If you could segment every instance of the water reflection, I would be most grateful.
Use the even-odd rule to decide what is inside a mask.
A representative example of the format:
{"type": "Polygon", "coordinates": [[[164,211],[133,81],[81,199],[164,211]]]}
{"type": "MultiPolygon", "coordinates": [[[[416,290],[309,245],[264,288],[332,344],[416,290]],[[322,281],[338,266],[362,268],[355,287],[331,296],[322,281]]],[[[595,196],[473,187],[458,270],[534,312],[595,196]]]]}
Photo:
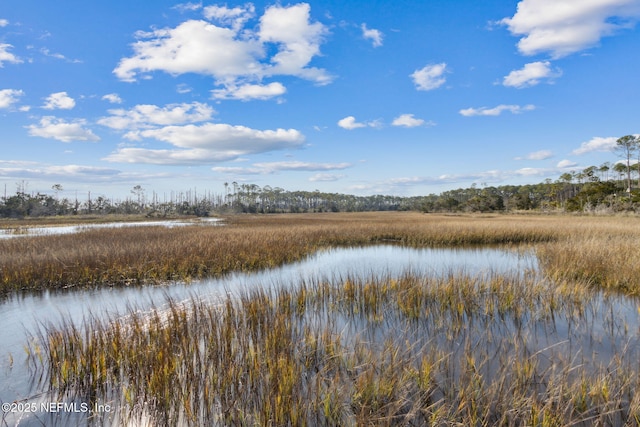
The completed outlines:
{"type": "Polygon", "coordinates": [[[182,220],[144,221],[124,222],[95,223],[87,224],[80,224],[53,226],[45,226],[39,227],[23,226],[11,228],[4,228],[0,229],[0,239],[4,239],[29,236],[42,236],[68,234],[73,234],[93,229],[116,228],[152,226],[160,226],[169,228],[196,225],[222,225],[221,219],[217,218],[196,218],[198,219],[182,220]]]}
{"type": "MultiPolygon", "coordinates": [[[[417,277],[433,277],[466,274],[470,276],[523,275],[538,275],[538,265],[534,254],[528,250],[482,249],[414,249],[391,245],[355,248],[339,248],[321,251],[300,262],[256,273],[235,273],[222,278],[144,288],[116,288],[47,292],[36,295],[13,296],[0,305],[0,342],[4,343],[0,357],[0,400],[4,402],[32,397],[42,391],[32,386],[20,355],[27,336],[36,333],[38,327],[50,321],[57,325],[61,318],[79,325],[86,316],[107,316],[112,318],[125,314],[130,307],[142,310],[164,305],[168,297],[177,302],[194,297],[213,300],[227,293],[236,293],[259,286],[292,286],[304,282],[344,279],[361,280],[398,278],[410,273],[417,277]]],[[[501,319],[494,313],[462,314],[462,326],[452,334],[451,321],[429,323],[427,319],[411,325],[415,330],[389,319],[377,329],[370,330],[356,319],[331,313],[331,320],[346,337],[356,337],[364,331],[373,334],[365,341],[382,344],[390,329],[402,331],[397,337],[399,347],[408,342],[421,343],[416,349],[434,346],[448,354],[461,355],[464,345],[492,336],[496,357],[489,360],[484,367],[488,373],[500,372],[508,354],[521,350],[526,357],[536,357],[542,373],[552,368],[558,357],[581,358],[580,363],[596,365],[609,359],[625,345],[632,357],[637,354],[639,321],[637,303],[625,297],[606,297],[594,293],[587,303],[549,311],[539,300],[533,310],[524,310],[523,316],[509,315],[501,319]],[[514,350],[511,339],[517,335],[518,347],[514,350]],[[424,334],[425,325],[430,328],[431,334],[424,334]]]]}
{"type": "Polygon", "coordinates": [[[165,286],[121,288],[105,288],[85,290],[47,291],[37,294],[12,296],[0,304],[0,342],[2,346],[0,357],[0,400],[4,402],[24,398],[34,394],[24,369],[25,361],[24,346],[28,336],[36,335],[39,328],[48,323],[58,324],[62,318],[79,324],[86,316],[113,316],[124,313],[132,306],[144,310],[154,305],[163,306],[167,297],[180,301],[196,296],[200,298],[215,298],[228,292],[236,292],[257,286],[287,286],[320,278],[330,279],[349,276],[356,278],[399,276],[408,271],[418,274],[443,275],[454,271],[475,274],[492,271],[499,273],[508,273],[537,270],[536,258],[531,253],[496,249],[414,249],[391,245],[353,248],[339,248],[321,251],[299,262],[268,270],[252,273],[234,273],[222,278],[198,281],[193,283],[174,283],[165,286]]]}

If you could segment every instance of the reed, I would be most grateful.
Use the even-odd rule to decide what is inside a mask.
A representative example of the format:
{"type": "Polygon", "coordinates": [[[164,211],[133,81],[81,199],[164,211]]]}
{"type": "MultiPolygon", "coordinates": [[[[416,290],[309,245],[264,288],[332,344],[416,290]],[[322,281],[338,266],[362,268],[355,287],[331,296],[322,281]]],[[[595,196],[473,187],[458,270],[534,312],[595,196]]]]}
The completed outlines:
{"type": "Polygon", "coordinates": [[[445,277],[353,278],[319,279],[290,288],[263,288],[211,303],[194,299],[184,302],[173,301],[145,312],[133,307],[122,317],[90,317],[82,324],[49,325],[27,349],[34,376],[44,378],[54,396],[98,403],[107,402],[119,408],[114,423],[147,422],[159,425],[632,425],[640,420],[640,381],[636,335],[613,313],[618,296],[640,294],[640,256],[634,246],[640,236],[637,217],[491,216],[453,216],[410,213],[367,213],[229,217],[225,227],[161,228],[153,227],[88,231],[74,235],[18,238],[0,241],[0,292],[81,286],[106,286],[162,283],[267,268],[298,260],[323,247],[393,242],[409,246],[525,245],[536,252],[543,275],[471,277],[456,271],[445,277]]]}
{"type": "Polygon", "coordinates": [[[125,316],[106,319],[91,318],[79,327],[67,324],[47,327],[42,336],[44,358],[40,369],[48,372],[47,381],[55,396],[118,403],[118,423],[131,422],[144,416],[161,425],[617,425],[633,424],[638,418],[640,376],[637,369],[638,349],[632,344],[633,332],[614,326],[602,337],[599,324],[607,324],[607,299],[586,286],[560,285],[531,277],[490,275],[475,277],[452,273],[447,277],[419,277],[409,274],[399,278],[316,280],[291,289],[261,288],[226,297],[213,304],[193,299],[185,302],[167,301],[167,305],[144,312],[131,308],[125,316]],[[600,356],[605,348],[614,348],[614,357],[600,356]]]}
{"type": "MultiPolygon", "coordinates": [[[[627,233],[630,242],[639,235],[636,218],[579,218],[540,216],[450,216],[409,213],[360,213],[356,214],[338,214],[242,216],[229,217],[225,227],[186,227],[170,229],[154,227],[91,230],[72,235],[29,237],[0,240],[0,293],[74,287],[110,286],[160,283],[173,280],[188,280],[224,274],[231,271],[245,271],[266,268],[297,260],[322,247],[390,242],[412,246],[444,246],[534,244],[549,243],[541,253],[549,270],[567,270],[575,259],[581,259],[585,233],[594,236],[594,245],[607,236],[607,232],[627,233]],[[573,252],[560,245],[575,245],[573,252]]],[[[635,269],[628,272],[629,263],[621,251],[623,242],[607,240],[613,248],[605,258],[620,276],[629,277],[627,288],[637,288],[635,269]]],[[[613,268],[601,274],[609,275],[613,268]]]]}

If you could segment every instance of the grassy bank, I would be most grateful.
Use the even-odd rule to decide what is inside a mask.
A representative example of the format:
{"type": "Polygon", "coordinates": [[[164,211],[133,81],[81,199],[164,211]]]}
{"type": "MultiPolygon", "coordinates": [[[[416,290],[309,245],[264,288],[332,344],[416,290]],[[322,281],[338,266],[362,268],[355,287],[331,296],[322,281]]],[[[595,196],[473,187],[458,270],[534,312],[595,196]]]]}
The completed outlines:
{"type": "Polygon", "coordinates": [[[518,244],[536,244],[544,267],[554,278],[581,279],[587,283],[620,289],[629,293],[640,293],[640,252],[632,248],[640,236],[640,220],[630,217],[504,216],[451,216],[410,213],[363,213],[359,214],[320,214],[228,217],[225,227],[187,227],[168,229],[160,227],[92,230],[70,235],[0,239],[0,293],[82,286],[149,284],[173,280],[188,280],[238,271],[261,269],[300,259],[318,248],[336,245],[354,245],[389,242],[413,246],[444,246],[518,244]]]}
{"type": "Polygon", "coordinates": [[[640,377],[637,368],[638,352],[634,345],[626,346],[634,336],[618,319],[607,316],[610,301],[600,301],[584,286],[566,283],[552,286],[530,278],[497,276],[480,278],[457,275],[437,279],[408,275],[398,278],[307,283],[296,289],[257,290],[213,304],[193,301],[143,313],[133,309],[123,319],[88,320],[86,324],[50,327],[42,337],[45,366],[50,370],[49,384],[59,398],[110,404],[119,410],[109,415],[122,424],[146,420],[152,425],[258,425],[262,426],[371,425],[471,425],[475,426],[512,425],[558,426],[575,425],[636,425],[640,420],[640,377]]]}

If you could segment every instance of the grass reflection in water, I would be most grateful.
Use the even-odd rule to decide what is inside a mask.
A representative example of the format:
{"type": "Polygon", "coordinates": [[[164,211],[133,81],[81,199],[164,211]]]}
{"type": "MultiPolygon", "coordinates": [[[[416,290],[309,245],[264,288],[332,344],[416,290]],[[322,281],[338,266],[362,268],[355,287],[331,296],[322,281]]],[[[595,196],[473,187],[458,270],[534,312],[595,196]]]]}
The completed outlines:
{"type": "Polygon", "coordinates": [[[193,299],[185,303],[170,301],[168,310],[131,311],[126,319],[89,320],[84,333],[71,325],[48,329],[45,338],[50,387],[62,396],[117,403],[119,421],[146,416],[162,424],[223,425],[416,425],[451,423],[470,425],[564,425],[583,422],[616,425],[635,421],[639,413],[637,332],[611,314],[617,298],[607,298],[581,284],[549,283],[533,276],[501,275],[424,277],[408,274],[400,277],[352,278],[307,281],[298,287],[253,289],[213,304],[193,299]]]}

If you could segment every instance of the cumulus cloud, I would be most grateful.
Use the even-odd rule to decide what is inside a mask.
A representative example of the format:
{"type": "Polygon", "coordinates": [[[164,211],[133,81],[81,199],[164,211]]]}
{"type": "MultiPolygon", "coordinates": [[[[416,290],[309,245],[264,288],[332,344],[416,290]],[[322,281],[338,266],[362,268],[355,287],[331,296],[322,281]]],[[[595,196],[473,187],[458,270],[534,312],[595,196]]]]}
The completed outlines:
{"type": "Polygon", "coordinates": [[[518,43],[518,50],[525,55],[531,55],[548,52],[556,59],[585,49],[596,45],[602,37],[610,35],[623,28],[627,28],[632,23],[640,17],[640,4],[635,0],[523,0],[518,3],[517,11],[514,16],[502,19],[500,23],[507,26],[512,35],[522,36],[518,43]]]}
{"type": "Polygon", "coordinates": [[[0,27],[5,27],[9,25],[9,21],[5,19],[0,19],[0,27]]]}
{"type": "Polygon", "coordinates": [[[595,137],[590,140],[582,143],[580,147],[574,150],[573,150],[572,154],[576,155],[580,155],[595,151],[612,151],[616,146],[617,137],[595,137]]]}
{"type": "Polygon", "coordinates": [[[354,116],[348,116],[338,121],[338,126],[345,129],[350,130],[351,130],[368,126],[364,123],[360,123],[356,122],[356,120],[354,116]]]}
{"type": "Polygon", "coordinates": [[[509,87],[522,88],[534,86],[540,83],[544,79],[551,79],[559,77],[562,73],[558,70],[552,71],[550,61],[540,61],[526,64],[522,69],[511,71],[503,80],[503,85],[509,87]]]}
{"type": "Polygon", "coordinates": [[[367,25],[363,23],[361,27],[364,39],[371,40],[373,47],[379,47],[383,45],[383,33],[376,29],[371,29],[367,28],[367,25]]]}
{"type": "Polygon", "coordinates": [[[0,68],[4,67],[3,66],[3,62],[16,63],[22,63],[23,61],[8,51],[10,50],[13,46],[9,44],[0,43],[0,68]]]}
{"type": "Polygon", "coordinates": [[[393,126],[408,127],[408,128],[417,127],[425,125],[432,125],[432,122],[426,123],[424,119],[415,118],[413,114],[402,114],[394,119],[392,123],[393,126]]]}
{"type": "Polygon", "coordinates": [[[122,59],[114,71],[118,78],[124,81],[135,81],[138,75],[155,71],[162,71],[174,75],[193,73],[210,75],[221,81],[231,80],[249,73],[258,74],[260,70],[260,64],[255,60],[264,54],[262,46],[253,39],[238,39],[236,32],[228,28],[219,27],[202,20],[190,20],[180,24],[175,28],[155,30],[151,32],[137,32],[139,41],[133,44],[134,56],[122,59]]]}
{"type": "Polygon", "coordinates": [[[20,97],[24,95],[24,92],[21,90],[9,89],[0,90],[0,109],[4,109],[9,108],[14,104],[18,102],[20,97]]]}
{"type": "Polygon", "coordinates": [[[271,59],[271,64],[265,69],[265,73],[271,75],[278,74],[291,75],[307,79],[320,84],[327,84],[332,80],[325,70],[307,66],[314,57],[320,53],[320,45],[328,31],[324,25],[318,22],[310,23],[310,6],[305,3],[286,7],[276,5],[268,8],[260,20],[259,36],[261,41],[269,43],[275,43],[278,47],[278,51],[271,59]]]}
{"type": "Polygon", "coordinates": [[[53,93],[45,99],[45,103],[41,108],[49,110],[60,109],[73,109],[76,105],[74,99],[68,96],[67,92],[59,92],[57,93],[53,93]]]}
{"type": "Polygon", "coordinates": [[[304,135],[295,129],[258,130],[242,126],[235,126],[224,124],[205,123],[201,125],[167,126],[160,128],[134,131],[127,133],[124,137],[134,141],[145,139],[153,139],[172,145],[172,149],[153,149],[133,147],[122,147],[104,159],[113,162],[162,164],[201,164],[236,159],[240,156],[284,149],[297,148],[304,142],[304,135]]]}
{"type": "Polygon", "coordinates": [[[123,101],[121,97],[117,94],[116,93],[113,93],[102,96],[102,100],[103,100],[107,101],[113,104],[121,104],[123,101]]]}
{"type": "Polygon", "coordinates": [[[278,82],[273,82],[266,85],[254,84],[247,84],[239,86],[230,85],[222,89],[217,89],[212,91],[212,98],[217,99],[233,99],[245,101],[256,99],[264,100],[283,95],[286,91],[286,87],[278,82]]]}
{"type": "Polygon", "coordinates": [[[508,111],[514,114],[518,114],[527,111],[531,111],[535,109],[535,105],[518,106],[520,105],[508,105],[502,104],[492,108],[483,107],[479,108],[473,108],[463,109],[458,112],[465,117],[478,116],[497,116],[501,115],[503,111],[508,111]]]}
{"type": "Polygon", "coordinates": [[[377,128],[381,127],[381,122],[377,120],[372,121],[368,122],[357,122],[354,116],[349,116],[342,119],[337,122],[338,126],[344,129],[351,130],[367,127],[377,128]]]}
{"type": "Polygon", "coordinates": [[[82,119],[72,121],[68,121],[50,116],[46,116],[40,119],[39,124],[30,125],[26,128],[30,131],[28,135],[57,140],[67,143],[74,141],[84,141],[95,142],[101,139],[90,130],[85,128],[86,121],[82,119]]]}
{"type": "Polygon", "coordinates": [[[216,23],[203,20],[188,20],[175,27],[137,33],[138,41],[132,45],[134,54],[121,60],[113,72],[122,81],[134,81],[140,76],[159,70],[174,75],[194,73],[212,76],[218,86],[222,87],[221,92],[214,92],[214,97],[233,98],[237,95],[249,100],[253,93],[257,99],[266,99],[270,93],[284,94],[282,83],[265,85],[261,83],[264,78],[276,76],[293,76],[309,80],[317,84],[327,84],[333,79],[325,70],[310,66],[310,62],[320,54],[320,47],[328,30],[323,24],[311,21],[309,4],[303,3],[290,6],[275,5],[268,7],[260,18],[258,27],[247,24],[255,16],[255,10],[251,3],[242,7],[211,6],[204,8],[204,17],[216,23]]]}
{"type": "Polygon", "coordinates": [[[159,107],[155,105],[137,105],[129,110],[123,109],[113,109],[108,111],[111,115],[98,120],[98,124],[117,130],[148,128],[159,126],[175,125],[201,122],[209,120],[216,111],[208,105],[203,103],[196,102],[192,103],[170,104],[163,107],[159,107]]]}
{"type": "Polygon", "coordinates": [[[444,75],[447,66],[446,63],[440,63],[438,64],[434,64],[428,65],[416,71],[410,75],[414,82],[418,90],[427,91],[438,88],[446,82],[444,75]]]}

